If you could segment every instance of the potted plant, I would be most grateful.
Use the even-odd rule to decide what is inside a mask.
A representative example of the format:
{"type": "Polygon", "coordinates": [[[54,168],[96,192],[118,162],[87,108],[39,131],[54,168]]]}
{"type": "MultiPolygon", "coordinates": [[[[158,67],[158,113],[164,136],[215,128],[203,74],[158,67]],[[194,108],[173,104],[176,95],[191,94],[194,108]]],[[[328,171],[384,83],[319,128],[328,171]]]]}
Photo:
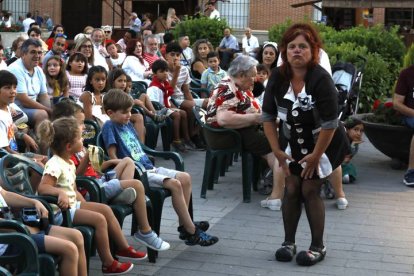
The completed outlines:
{"type": "Polygon", "coordinates": [[[398,162],[398,163],[394,163],[394,167],[400,167],[401,162],[406,164],[408,161],[410,145],[413,132],[403,124],[401,115],[393,109],[393,103],[390,101],[383,103],[376,99],[373,106],[373,112],[369,113],[354,115],[363,121],[365,128],[365,134],[374,147],[386,155],[398,162]]]}

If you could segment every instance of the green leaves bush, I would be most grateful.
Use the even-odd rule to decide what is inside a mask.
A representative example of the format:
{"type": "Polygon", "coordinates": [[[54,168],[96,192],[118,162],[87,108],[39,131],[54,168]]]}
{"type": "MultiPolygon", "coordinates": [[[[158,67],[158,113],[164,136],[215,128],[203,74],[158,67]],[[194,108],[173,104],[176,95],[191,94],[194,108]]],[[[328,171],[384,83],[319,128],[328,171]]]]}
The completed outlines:
{"type": "Polygon", "coordinates": [[[199,39],[207,39],[211,42],[214,47],[218,46],[220,42],[223,37],[223,33],[224,29],[228,27],[227,23],[225,19],[210,19],[207,17],[195,18],[197,19],[188,18],[177,25],[173,31],[174,36],[177,38],[184,35],[188,35],[191,42],[192,43],[199,39]]]}
{"type": "MultiPolygon", "coordinates": [[[[377,99],[383,100],[391,95],[394,83],[398,77],[403,61],[404,54],[406,51],[405,47],[396,27],[386,30],[383,26],[379,25],[369,28],[360,26],[345,30],[339,31],[327,26],[319,24],[313,25],[318,29],[324,44],[324,49],[328,54],[332,65],[339,61],[350,62],[358,67],[361,66],[361,61],[358,57],[358,55],[365,57],[367,61],[363,78],[358,112],[370,112],[373,102],[377,99]]],[[[280,43],[284,31],[291,25],[290,21],[272,27],[269,31],[269,39],[278,43],[280,43]]]]}

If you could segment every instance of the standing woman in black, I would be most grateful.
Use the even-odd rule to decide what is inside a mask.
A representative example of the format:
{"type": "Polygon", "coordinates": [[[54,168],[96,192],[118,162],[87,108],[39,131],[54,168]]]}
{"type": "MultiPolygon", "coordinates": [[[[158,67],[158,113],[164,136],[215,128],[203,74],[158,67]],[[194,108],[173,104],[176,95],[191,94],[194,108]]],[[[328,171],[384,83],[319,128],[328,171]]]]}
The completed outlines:
{"type": "Polygon", "coordinates": [[[302,209],[303,202],[310,227],[312,239],[309,250],[300,252],[296,258],[297,264],[311,266],[324,259],[326,252],[323,240],[325,217],[325,209],[323,201],[320,196],[320,191],[323,181],[343,160],[348,147],[343,127],[338,127],[337,110],[337,93],[331,77],[319,64],[319,51],[320,39],[313,27],[308,24],[294,24],[284,34],[280,47],[283,65],[273,70],[266,88],[263,107],[264,130],[273,152],[278,160],[286,175],[285,193],[282,204],[285,238],[281,248],[276,251],[276,260],[281,261],[291,261],[296,253],[295,236],[302,209]],[[280,150],[278,139],[278,134],[275,121],[278,116],[283,122],[283,132],[289,143],[285,151],[280,150]]]}

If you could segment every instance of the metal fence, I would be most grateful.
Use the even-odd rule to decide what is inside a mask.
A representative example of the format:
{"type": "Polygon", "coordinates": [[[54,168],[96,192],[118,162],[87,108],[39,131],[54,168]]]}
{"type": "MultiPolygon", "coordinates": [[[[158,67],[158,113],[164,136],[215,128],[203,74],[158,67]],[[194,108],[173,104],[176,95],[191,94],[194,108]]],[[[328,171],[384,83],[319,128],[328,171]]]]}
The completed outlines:
{"type": "Polygon", "coordinates": [[[237,28],[241,29],[247,27],[249,24],[249,19],[250,15],[249,10],[250,0],[231,0],[227,2],[218,1],[217,9],[219,10],[221,17],[226,19],[230,27],[237,28]]]}
{"type": "Polygon", "coordinates": [[[21,16],[26,19],[26,13],[29,12],[29,5],[30,0],[4,0],[1,4],[1,10],[11,12],[13,19],[13,24],[17,21],[19,16],[21,16]]]}

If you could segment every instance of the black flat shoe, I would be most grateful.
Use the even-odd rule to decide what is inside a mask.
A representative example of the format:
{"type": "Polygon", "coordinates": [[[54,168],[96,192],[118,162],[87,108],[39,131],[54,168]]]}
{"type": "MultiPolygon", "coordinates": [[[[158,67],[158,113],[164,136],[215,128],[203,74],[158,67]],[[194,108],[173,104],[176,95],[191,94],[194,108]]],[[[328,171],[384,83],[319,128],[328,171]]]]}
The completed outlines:
{"type": "Polygon", "coordinates": [[[299,252],[296,258],[296,261],[298,265],[305,266],[311,266],[323,260],[326,254],[326,247],[320,248],[314,247],[312,245],[308,251],[303,251],[299,252]]]}
{"type": "Polygon", "coordinates": [[[290,262],[293,258],[296,253],[296,245],[293,243],[289,242],[285,242],[281,245],[283,246],[277,250],[275,254],[276,260],[280,262],[290,262]]]}

